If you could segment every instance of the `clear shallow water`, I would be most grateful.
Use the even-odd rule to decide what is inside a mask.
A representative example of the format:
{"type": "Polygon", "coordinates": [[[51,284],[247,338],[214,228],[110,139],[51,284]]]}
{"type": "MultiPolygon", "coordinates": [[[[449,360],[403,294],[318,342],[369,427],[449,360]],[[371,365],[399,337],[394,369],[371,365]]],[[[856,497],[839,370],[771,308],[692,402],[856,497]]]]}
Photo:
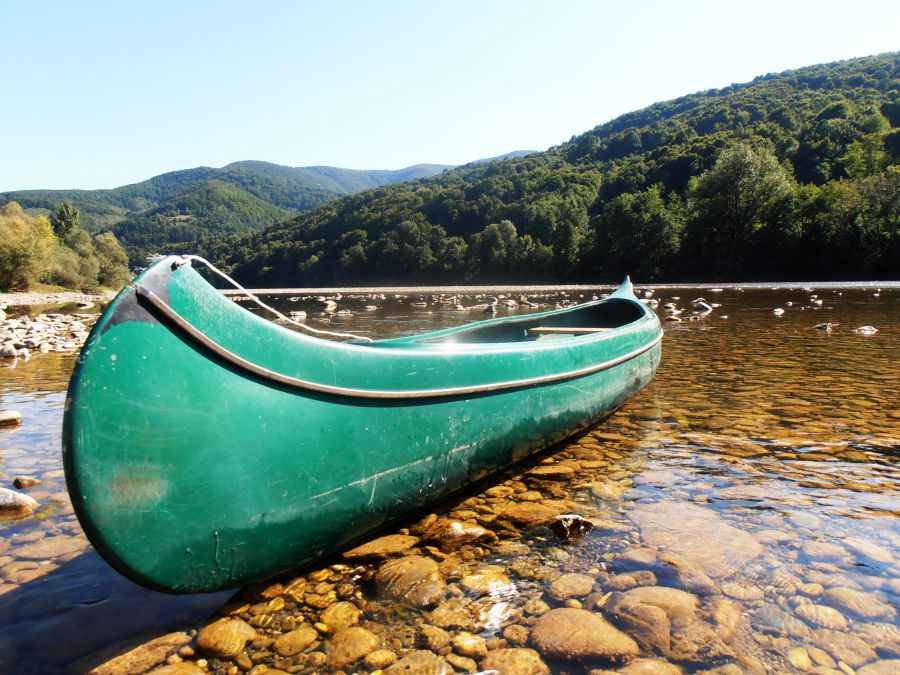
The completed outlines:
{"type": "MultiPolygon", "coordinates": [[[[672,662],[689,671],[732,663],[750,672],[757,665],[789,673],[822,652],[855,668],[891,655],[897,645],[898,563],[900,556],[900,471],[897,466],[900,435],[900,288],[820,290],[823,308],[813,310],[808,293],[798,289],[697,290],[669,289],[656,293],[662,305],[675,295],[680,306],[700,294],[722,306],[700,322],[666,323],[662,363],[654,383],[595,429],[435,510],[435,514],[479,524],[498,539],[449,552],[420,550],[441,564],[445,594],[494,617],[468,630],[496,641],[513,625],[531,632],[540,616],[529,600],[564,605],[550,590],[560,573],[582,573],[593,578],[592,592],[567,598],[587,608],[610,592],[628,592],[632,582],[685,590],[696,599],[696,618],[719,636],[690,651],[682,627],[669,626],[669,647],[640,644],[641,656],[672,662]],[[597,523],[593,532],[565,542],[541,525],[524,520],[516,507],[554,502],[597,523]],[[499,597],[478,592],[467,579],[493,565],[508,583],[499,597]],[[856,654],[829,631],[862,638],[879,652],[856,654]],[[700,570],[713,586],[674,572],[673,555],[685,569],[700,570]],[[851,329],[870,323],[881,329],[875,336],[856,335],[851,329]],[[544,466],[564,468],[554,478],[532,468],[544,466]],[[733,607],[738,610],[732,631],[722,628],[733,607]],[[830,334],[811,327],[826,321],[837,323],[830,334]]],[[[58,449],[64,390],[73,359],[48,354],[0,371],[0,406],[24,413],[21,429],[0,431],[0,482],[7,487],[16,474],[36,475],[45,481],[29,491],[43,506],[32,518],[0,523],[0,659],[20,672],[57,671],[108,646],[177,629],[197,628],[229,595],[174,598],[142,590],[111,571],[84,540],[65,495],[58,449]]],[[[330,591],[361,609],[360,622],[399,656],[414,647],[460,658],[460,649],[429,643],[427,627],[447,623],[429,611],[392,598],[376,580],[381,561],[305,573],[310,592],[290,595],[268,623],[239,612],[258,633],[245,650],[252,661],[293,671],[328,670],[329,635],[288,658],[272,648],[272,640],[305,619],[320,621],[330,591]]],[[[462,312],[410,294],[402,300],[341,298],[351,317],[317,317],[317,303],[277,299],[282,310],[307,310],[311,326],[383,337],[483,318],[483,309],[462,312]]],[[[554,672],[578,672],[596,664],[541,655],[554,672]]],[[[248,664],[198,653],[212,670],[248,664]]],[[[628,622],[605,606],[601,612],[620,627],[628,622]]],[[[442,628],[454,636],[461,631],[458,619],[442,628]]],[[[467,307],[487,299],[460,298],[467,307]]]]}

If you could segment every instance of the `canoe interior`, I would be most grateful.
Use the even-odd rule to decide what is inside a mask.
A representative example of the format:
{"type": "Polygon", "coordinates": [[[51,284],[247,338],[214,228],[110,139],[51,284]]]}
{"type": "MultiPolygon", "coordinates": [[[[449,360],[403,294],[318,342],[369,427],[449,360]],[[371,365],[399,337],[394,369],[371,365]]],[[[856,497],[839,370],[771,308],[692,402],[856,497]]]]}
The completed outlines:
{"type": "Polygon", "coordinates": [[[69,388],[63,430],[64,467],[73,506],[92,544],[115,568],[133,580],[156,590],[184,593],[231,588],[286,572],[328,555],[390,523],[571,435],[611,412],[651,380],[660,360],[660,322],[625,287],[608,299],[575,308],[483,322],[412,337],[360,345],[320,340],[277,326],[230,302],[196,272],[173,257],[158,262],[137,278],[193,324],[230,351],[271,370],[329,384],[413,392],[462,385],[477,385],[583,370],[599,363],[612,366],[549,384],[517,387],[490,394],[379,401],[302,391],[249,376],[197,344],[154,312],[130,288],[121,292],[94,327],[76,365],[69,388]],[[544,342],[526,337],[529,326],[596,327],[611,329],[544,342]]]}
{"type": "MultiPolygon", "coordinates": [[[[540,339],[539,332],[531,330],[541,327],[556,328],[604,328],[609,329],[624,326],[642,317],[644,313],[641,308],[628,300],[613,298],[601,304],[586,305],[571,311],[551,316],[525,317],[509,319],[499,323],[484,325],[476,325],[450,334],[433,337],[421,337],[414,342],[427,343],[514,343],[540,339]]],[[[573,335],[584,334],[574,331],[573,335]]]]}

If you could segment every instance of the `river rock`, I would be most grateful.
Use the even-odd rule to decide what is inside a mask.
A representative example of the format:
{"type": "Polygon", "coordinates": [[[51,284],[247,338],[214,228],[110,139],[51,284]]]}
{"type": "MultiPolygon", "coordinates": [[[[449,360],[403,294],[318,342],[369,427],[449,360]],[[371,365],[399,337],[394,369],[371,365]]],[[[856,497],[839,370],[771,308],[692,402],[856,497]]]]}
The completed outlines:
{"type": "Polygon", "coordinates": [[[837,544],[821,541],[808,541],[802,547],[802,553],[807,557],[813,560],[827,561],[832,562],[840,562],[846,560],[848,556],[847,549],[837,544]]]}
{"type": "Polygon", "coordinates": [[[219,619],[203,627],[198,634],[197,645],[200,650],[211,656],[222,658],[234,658],[242,652],[247,642],[257,636],[256,631],[239,617],[231,617],[219,619]]]}
{"type": "Polygon", "coordinates": [[[39,506],[38,502],[30,496],[15,491],[7,488],[0,488],[0,517],[7,518],[21,518],[31,515],[39,506]]]}
{"type": "Polygon", "coordinates": [[[683,669],[676,665],[668,662],[657,659],[645,658],[638,658],[614,672],[625,675],[682,675],[683,669]]]}
{"type": "Polygon", "coordinates": [[[398,657],[396,653],[388,649],[379,649],[368,654],[364,659],[364,664],[368,669],[373,671],[378,670],[383,670],[397,661],[398,657]]]}
{"type": "Polygon", "coordinates": [[[548,675],[550,671],[536,650],[528,648],[504,648],[490,652],[481,662],[482,671],[496,670],[503,675],[548,675]]]}
{"type": "Polygon", "coordinates": [[[845,610],[850,613],[869,619],[882,619],[893,621],[897,616],[897,610],[892,606],[881,601],[872,594],[843,587],[830,588],[824,592],[824,600],[837,607],[845,610]]]}
{"type": "Polygon", "coordinates": [[[657,586],[646,586],[632,589],[623,593],[625,600],[656,606],[663,610],[673,625],[686,625],[696,620],[696,610],[699,603],[697,598],[692,594],[672,588],[657,586]]]}
{"type": "Polygon", "coordinates": [[[521,646],[527,643],[529,638],[529,630],[520,624],[513,624],[504,628],[502,635],[508,644],[515,646],[521,646]]]}
{"type": "Polygon", "coordinates": [[[495,511],[498,517],[506,519],[517,525],[530,528],[544,523],[571,510],[568,504],[552,502],[549,500],[542,503],[536,502],[508,502],[498,507],[495,511]]]}
{"type": "Polygon", "coordinates": [[[335,634],[328,644],[328,667],[333,670],[340,670],[380,648],[380,641],[378,637],[366,629],[359,627],[351,627],[335,634]]]}
{"type": "Polygon", "coordinates": [[[900,658],[900,628],[896,624],[880,623],[861,623],[856,628],[856,632],[868,642],[882,656],[894,658],[900,658]]]}
{"type": "Polygon", "coordinates": [[[830,607],[814,604],[804,604],[799,606],[795,610],[796,614],[814,626],[821,628],[827,628],[837,630],[845,630],[848,626],[848,621],[841,613],[830,607]]]}
{"type": "Polygon", "coordinates": [[[710,604],[710,611],[716,632],[720,639],[726,643],[730,643],[737,632],[740,622],[742,614],[740,608],[734,603],[725,599],[719,599],[710,604]]]}
{"type": "Polygon", "coordinates": [[[16,549],[16,554],[19,558],[39,560],[51,559],[83,551],[88,548],[88,542],[82,537],[62,535],[57,535],[44,538],[33,543],[22,546],[16,549]]]}
{"type": "Polygon", "coordinates": [[[553,518],[545,524],[558,538],[566,541],[579,538],[585,534],[593,530],[595,526],[593,522],[576,514],[563,514],[553,518]]]}
{"type": "Polygon", "coordinates": [[[659,576],[670,581],[675,586],[688,592],[703,595],[717,595],[720,591],[719,587],[713,579],[696,563],[667,552],[659,556],[659,561],[663,565],[658,571],[659,576]]]}
{"type": "Polygon", "coordinates": [[[883,564],[893,564],[895,557],[890,551],[870,540],[859,537],[846,537],[841,540],[851,551],[861,558],[883,564]]]}
{"type": "Polygon", "coordinates": [[[455,651],[462,656],[474,658],[481,658],[486,655],[488,651],[485,639],[478,635],[465,631],[463,631],[452,638],[452,645],[455,651]]]}
{"type": "Polygon", "coordinates": [[[856,671],[856,675],[895,675],[900,672],[900,660],[894,659],[892,660],[882,660],[876,661],[860,668],[856,671]]]}
{"type": "Polygon", "coordinates": [[[656,606],[628,599],[625,593],[612,593],[608,599],[603,609],[617,627],[623,630],[639,643],[647,651],[660,651],[664,653],[668,652],[670,645],[670,639],[671,623],[665,611],[656,606]]]}
{"type": "Polygon", "coordinates": [[[722,593],[730,598],[741,601],[754,601],[764,599],[765,593],[759,587],[744,583],[728,583],[722,585],[722,593]]]}
{"type": "Polygon", "coordinates": [[[13,481],[14,487],[19,490],[26,489],[42,484],[40,479],[30,476],[16,476],[13,481]]]}
{"type": "Polygon", "coordinates": [[[429,607],[440,601],[444,597],[446,588],[437,564],[433,559],[420,556],[406,556],[401,558],[384,563],[379,569],[376,576],[376,585],[379,592],[388,597],[419,607],[429,607]]]}
{"type": "Polygon", "coordinates": [[[820,629],[813,632],[812,639],[815,645],[821,648],[838,661],[843,661],[852,668],[857,668],[876,659],[878,654],[864,641],[856,636],[830,629],[820,629]]]}
{"type": "Polygon", "coordinates": [[[20,412],[11,410],[0,411],[0,427],[8,427],[17,426],[22,423],[22,415],[20,412]]]}
{"type": "Polygon", "coordinates": [[[454,670],[444,659],[428,651],[422,650],[416,650],[407,654],[401,659],[383,671],[384,675],[452,675],[454,670]]]}
{"type": "Polygon", "coordinates": [[[719,638],[715,630],[708,624],[702,621],[696,621],[692,623],[674,630],[671,636],[671,645],[667,655],[675,660],[701,664],[712,662],[725,658],[734,657],[735,653],[719,638]]]}
{"type": "Polygon", "coordinates": [[[788,636],[798,638],[805,638],[810,636],[810,630],[805,623],[771,603],[765,603],[754,611],[751,617],[751,624],[762,632],[782,636],[788,636]]]}
{"type": "Polygon", "coordinates": [[[378,559],[408,554],[412,548],[420,542],[419,538],[411,535],[394,534],[378,538],[347,551],[342,554],[343,559],[352,562],[378,559]]]}
{"type": "Polygon", "coordinates": [[[697,564],[710,576],[718,578],[729,577],[747,563],[763,554],[763,547],[748,533],[730,525],[712,510],[692,504],[672,501],[664,501],[650,504],[637,504],[631,517],[640,529],[644,543],[664,550],[697,564]]]}
{"type": "Polygon", "coordinates": [[[319,633],[313,626],[308,623],[304,623],[298,628],[280,636],[274,642],[273,647],[278,654],[285,657],[295,655],[303,651],[319,638],[319,633]]]}
{"type": "Polygon", "coordinates": [[[485,568],[464,577],[460,581],[460,587],[469,593],[476,595],[484,595],[510,588],[512,582],[502,569],[498,567],[491,567],[485,568]]]}
{"type": "Polygon", "coordinates": [[[548,657],[566,660],[588,658],[597,658],[611,660],[619,660],[638,655],[640,651],[636,642],[600,616],[584,610],[569,608],[553,609],[542,616],[534,623],[531,634],[531,640],[540,653],[548,657]]]}
{"type": "Polygon", "coordinates": [[[496,535],[488,530],[478,525],[446,518],[436,518],[430,521],[418,532],[422,537],[423,542],[436,544],[442,551],[447,552],[454,551],[466,544],[497,541],[496,535]]]}
{"type": "Polygon", "coordinates": [[[460,598],[450,598],[439,605],[430,613],[430,623],[439,628],[458,628],[471,631],[478,631],[483,627],[482,608],[468,600],[460,598]]]}
{"type": "Polygon", "coordinates": [[[352,602],[341,601],[333,604],[326,608],[320,615],[320,621],[328,626],[330,632],[335,633],[350,627],[359,623],[359,619],[361,612],[352,602]]]}
{"type": "Polygon", "coordinates": [[[564,464],[554,464],[535,467],[525,474],[529,477],[547,480],[554,480],[563,481],[568,480],[574,477],[576,472],[572,466],[564,464]]]}
{"type": "Polygon", "coordinates": [[[582,574],[570,573],[562,575],[552,582],[548,592],[551,597],[561,602],[571,598],[581,598],[593,592],[594,578],[588,575],[582,574]]]}
{"type": "Polygon", "coordinates": [[[143,673],[164,662],[167,656],[176,650],[192,641],[192,637],[183,632],[177,632],[165,635],[147,642],[90,670],[88,675],[119,675],[135,673],[143,673]]]}

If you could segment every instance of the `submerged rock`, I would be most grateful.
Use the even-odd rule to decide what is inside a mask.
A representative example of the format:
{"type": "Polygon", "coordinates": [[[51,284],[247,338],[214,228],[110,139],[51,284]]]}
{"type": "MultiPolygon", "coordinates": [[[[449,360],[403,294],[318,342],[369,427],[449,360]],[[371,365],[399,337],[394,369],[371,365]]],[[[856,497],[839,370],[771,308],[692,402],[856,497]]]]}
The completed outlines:
{"type": "Polygon", "coordinates": [[[868,619],[883,619],[893,621],[897,616],[896,608],[880,600],[872,594],[843,587],[837,587],[826,590],[823,597],[829,604],[868,619]]]}
{"type": "Polygon", "coordinates": [[[416,650],[407,654],[401,659],[383,671],[384,675],[409,675],[417,673],[432,675],[452,675],[454,670],[444,659],[430,652],[422,650],[416,650]]]}
{"type": "Polygon", "coordinates": [[[247,642],[257,636],[256,631],[242,619],[235,617],[219,619],[205,626],[200,630],[197,640],[197,647],[206,654],[221,658],[234,658],[242,652],[247,642]]]}
{"type": "Polygon", "coordinates": [[[723,578],[730,576],[746,564],[763,553],[763,547],[748,533],[730,525],[712,510],[691,504],[672,501],[637,505],[631,517],[641,530],[641,536],[646,544],[658,547],[696,564],[712,577],[723,578]]]}
{"type": "Polygon", "coordinates": [[[419,607],[432,606],[444,597],[446,588],[437,563],[433,559],[420,556],[407,556],[384,563],[379,569],[376,576],[376,585],[380,593],[388,597],[419,607]]]}
{"type": "Polygon", "coordinates": [[[273,646],[276,652],[282,656],[292,656],[301,652],[319,638],[319,634],[313,626],[307,623],[305,623],[298,628],[282,635],[276,639],[273,646]]]}
{"type": "Polygon", "coordinates": [[[409,553],[411,549],[419,543],[419,538],[414,536],[397,534],[380,537],[344,552],[342,556],[344,560],[353,562],[377,559],[397,556],[409,553]]]}
{"type": "Polygon", "coordinates": [[[561,608],[549,611],[540,617],[535,623],[531,633],[532,642],[543,655],[564,660],[594,658],[616,661],[639,654],[640,650],[636,642],[600,616],[584,610],[569,608],[561,608]]]}
{"type": "Polygon", "coordinates": [[[184,632],[177,632],[165,635],[147,642],[90,670],[89,675],[119,675],[123,673],[143,673],[164,662],[167,656],[179,648],[191,642],[192,638],[184,632]]]}
{"type": "Polygon", "coordinates": [[[328,645],[328,667],[333,670],[340,670],[366,656],[380,647],[380,641],[378,637],[369,631],[360,627],[351,627],[337,633],[330,641],[328,645]]]}
{"type": "Polygon", "coordinates": [[[535,649],[525,648],[503,648],[491,652],[481,661],[481,671],[497,670],[504,675],[549,675],[549,669],[535,649]]]}

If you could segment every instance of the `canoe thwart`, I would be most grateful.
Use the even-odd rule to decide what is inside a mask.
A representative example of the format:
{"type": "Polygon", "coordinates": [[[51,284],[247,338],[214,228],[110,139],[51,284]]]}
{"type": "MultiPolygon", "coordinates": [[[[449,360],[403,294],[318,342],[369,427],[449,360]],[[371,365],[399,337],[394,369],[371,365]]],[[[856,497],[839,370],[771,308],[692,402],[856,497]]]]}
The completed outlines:
{"type": "Polygon", "coordinates": [[[613,329],[608,327],[568,327],[546,326],[529,327],[526,331],[530,334],[590,334],[608,331],[613,329]]]}

